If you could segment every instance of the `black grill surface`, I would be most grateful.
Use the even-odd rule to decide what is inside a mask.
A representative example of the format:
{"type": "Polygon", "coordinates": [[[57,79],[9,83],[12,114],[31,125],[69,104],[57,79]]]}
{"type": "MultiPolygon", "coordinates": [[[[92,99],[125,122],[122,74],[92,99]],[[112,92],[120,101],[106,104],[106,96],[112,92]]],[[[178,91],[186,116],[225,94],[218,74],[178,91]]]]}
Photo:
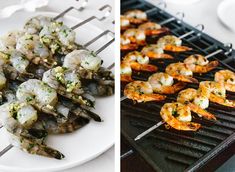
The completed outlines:
{"type": "MultiPolygon", "coordinates": [[[[157,171],[196,171],[203,168],[207,164],[214,158],[218,156],[227,148],[234,143],[235,137],[235,109],[224,107],[210,102],[210,106],[207,110],[216,115],[217,121],[215,122],[199,118],[194,114],[193,122],[194,121],[202,124],[202,128],[197,132],[189,132],[177,131],[172,129],[168,129],[163,125],[147,135],[139,141],[135,142],[134,139],[137,135],[141,133],[161,120],[159,113],[163,103],[175,101],[177,94],[175,95],[168,95],[166,100],[164,102],[154,103],[134,103],[130,100],[124,100],[121,104],[121,126],[122,134],[139,154],[157,171]]],[[[170,29],[170,34],[178,36],[193,30],[195,33],[183,39],[183,45],[193,48],[193,51],[178,54],[176,53],[167,53],[176,57],[172,60],[159,60],[151,61],[151,63],[159,67],[159,71],[164,71],[167,65],[174,62],[182,61],[191,54],[199,53],[197,54],[207,55],[219,49],[225,50],[225,51],[210,58],[210,60],[219,60],[220,64],[216,69],[208,73],[200,75],[194,75],[199,81],[208,80],[213,80],[214,74],[217,71],[223,69],[229,69],[234,71],[234,58],[235,52],[234,50],[228,55],[223,54],[230,49],[226,47],[222,43],[199,31],[195,28],[183,22],[179,23],[176,21],[164,25],[170,29]]],[[[155,8],[148,16],[151,21],[160,22],[172,17],[171,15],[147,2],[140,0],[123,0],[121,3],[121,12],[123,13],[128,10],[133,9],[139,9],[145,11],[155,8]]],[[[147,80],[151,73],[135,72],[133,75],[133,79],[138,80],[147,80]]],[[[148,38],[148,43],[155,43],[159,37],[148,38]]],[[[228,99],[235,99],[235,93],[228,93],[228,99]]],[[[188,84],[187,87],[198,88],[198,85],[192,84],[188,84]]],[[[122,57],[129,52],[121,52],[122,57]]],[[[125,85],[122,84],[122,92],[125,85]]]]}

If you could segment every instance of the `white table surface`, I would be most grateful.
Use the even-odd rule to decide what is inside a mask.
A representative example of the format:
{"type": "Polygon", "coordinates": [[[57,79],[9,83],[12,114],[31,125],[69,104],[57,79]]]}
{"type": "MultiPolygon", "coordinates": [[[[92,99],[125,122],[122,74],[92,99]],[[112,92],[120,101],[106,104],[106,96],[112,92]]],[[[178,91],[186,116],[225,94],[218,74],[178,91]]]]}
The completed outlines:
{"type": "MultiPolygon", "coordinates": [[[[113,172],[114,170],[114,146],[107,151],[98,157],[84,164],[67,170],[63,170],[63,172],[113,172]]],[[[97,9],[107,4],[111,5],[113,8],[111,15],[106,20],[102,21],[102,23],[98,21],[94,21],[94,24],[104,30],[108,29],[112,31],[114,31],[114,24],[113,26],[112,22],[114,19],[114,0],[89,0],[89,4],[83,12],[79,12],[73,11],[68,14],[82,19],[86,19],[92,15],[99,16],[102,14],[98,12],[97,13],[97,9]]],[[[61,12],[71,6],[79,7],[80,3],[75,0],[49,0],[49,5],[46,7],[41,8],[36,11],[44,11],[61,12]]],[[[0,1],[0,9],[1,9],[6,6],[11,5],[15,3],[19,3],[19,0],[11,0],[3,1],[4,0],[0,1]]],[[[73,146],[76,148],[76,145],[73,146]]]]}
{"type": "MultiPolygon", "coordinates": [[[[200,0],[200,1],[193,4],[187,5],[178,5],[170,3],[167,3],[167,7],[166,11],[172,14],[174,14],[179,11],[185,13],[185,16],[184,21],[189,24],[193,26],[197,25],[198,24],[204,24],[205,28],[204,32],[220,41],[224,43],[232,43],[234,47],[235,45],[235,33],[224,26],[217,16],[217,8],[221,1],[223,0],[200,0]]],[[[230,172],[235,171],[235,154],[234,156],[224,163],[221,167],[216,170],[216,172],[230,172]]],[[[157,0],[148,0],[148,2],[150,2],[156,5],[161,1],[157,0]]]]}

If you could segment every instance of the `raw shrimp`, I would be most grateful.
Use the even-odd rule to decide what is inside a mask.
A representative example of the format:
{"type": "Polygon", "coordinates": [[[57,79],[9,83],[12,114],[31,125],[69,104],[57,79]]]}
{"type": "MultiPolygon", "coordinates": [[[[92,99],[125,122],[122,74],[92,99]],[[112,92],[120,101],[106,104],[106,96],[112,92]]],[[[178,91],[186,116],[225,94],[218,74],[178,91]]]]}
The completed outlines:
{"type": "Polygon", "coordinates": [[[2,67],[0,65],[0,90],[4,88],[6,85],[7,80],[3,71],[2,67]]]}
{"type": "Polygon", "coordinates": [[[17,99],[21,101],[26,102],[34,106],[40,110],[42,110],[46,108],[52,110],[54,105],[56,105],[57,101],[58,100],[56,91],[45,83],[39,80],[35,79],[29,79],[29,80],[20,84],[17,90],[16,95],[17,99]]]}
{"type": "Polygon", "coordinates": [[[165,55],[163,49],[161,47],[156,44],[151,44],[146,46],[142,49],[141,53],[146,56],[150,58],[151,59],[172,59],[174,58],[170,55],[166,54],[165,55]]]}
{"type": "Polygon", "coordinates": [[[216,117],[212,114],[203,109],[205,109],[209,107],[209,100],[208,98],[204,96],[199,94],[198,91],[192,88],[188,88],[188,89],[183,90],[178,94],[177,101],[178,102],[182,103],[190,107],[191,111],[192,111],[196,113],[201,117],[201,116],[208,119],[212,119],[216,120],[216,117]]]}
{"type": "Polygon", "coordinates": [[[212,70],[218,66],[219,64],[219,62],[217,61],[211,61],[209,62],[204,56],[197,54],[193,54],[195,55],[191,55],[184,60],[184,62],[191,71],[192,69],[192,72],[197,73],[206,73],[212,70]]]}
{"type": "Polygon", "coordinates": [[[143,30],[144,30],[146,35],[148,36],[157,35],[167,32],[169,29],[168,29],[164,27],[162,29],[161,25],[158,24],[154,22],[148,22],[141,24],[138,28],[138,29],[143,30]]]}
{"type": "Polygon", "coordinates": [[[179,82],[175,84],[174,83],[173,77],[172,77],[166,73],[161,72],[153,74],[149,77],[148,81],[152,87],[154,92],[162,94],[173,94],[184,88],[186,85],[185,83],[181,82],[179,82]]]}
{"type": "Polygon", "coordinates": [[[145,31],[138,29],[130,29],[126,30],[123,34],[124,37],[129,39],[131,43],[137,44],[140,45],[145,45],[146,41],[145,43],[146,38],[145,31]]]}
{"type": "Polygon", "coordinates": [[[192,119],[191,112],[189,106],[187,106],[183,104],[176,102],[178,103],[165,103],[161,109],[160,114],[164,121],[173,128],[178,130],[193,131],[197,131],[201,126],[200,124],[192,122],[190,122],[192,119]]]}
{"type": "Polygon", "coordinates": [[[201,83],[200,81],[199,88],[200,94],[209,98],[210,101],[215,103],[220,104],[224,106],[233,107],[235,107],[235,102],[234,100],[230,100],[226,99],[226,90],[224,84],[222,82],[208,81],[202,81],[201,83]]]}
{"type": "Polygon", "coordinates": [[[144,12],[140,10],[132,10],[125,12],[124,15],[126,17],[129,19],[130,23],[136,24],[140,24],[147,21],[147,14],[144,12]]]}
{"type": "Polygon", "coordinates": [[[9,32],[5,35],[0,38],[0,51],[1,51],[5,53],[11,53],[14,49],[15,51],[17,41],[20,37],[24,35],[24,32],[20,31],[12,31],[10,32],[9,32]]]}
{"type": "Polygon", "coordinates": [[[130,64],[132,69],[139,71],[142,71],[153,72],[157,71],[157,67],[154,65],[149,64],[149,57],[145,56],[143,56],[140,52],[136,51],[134,51],[129,53],[123,58],[122,62],[128,63],[130,64]]]}
{"type": "Polygon", "coordinates": [[[36,35],[25,34],[25,35],[19,38],[16,45],[16,49],[26,56],[28,60],[34,62],[32,63],[38,64],[40,63],[45,65],[46,64],[50,65],[48,66],[55,65],[54,63],[55,63],[51,56],[51,54],[49,50],[45,45],[40,42],[39,37],[40,36],[36,35]]]}
{"type": "Polygon", "coordinates": [[[53,20],[52,18],[40,15],[35,17],[34,17],[30,19],[26,22],[24,26],[24,30],[26,33],[33,34],[39,34],[39,33],[42,29],[44,26],[48,26],[53,20]]]}
{"type": "Polygon", "coordinates": [[[75,43],[75,39],[76,33],[71,29],[64,25],[63,22],[58,22],[54,21],[56,22],[52,22],[48,25],[44,26],[39,35],[40,39],[41,42],[45,45],[51,50],[52,54],[54,54],[57,52],[64,54],[69,52],[75,49],[76,48],[75,43]]]}
{"type": "Polygon", "coordinates": [[[235,92],[235,73],[229,70],[221,70],[217,72],[216,71],[214,79],[216,82],[220,82],[224,83],[225,89],[232,92],[235,92]]]}
{"type": "Polygon", "coordinates": [[[170,35],[166,35],[168,36],[161,37],[157,42],[157,44],[165,50],[167,51],[180,52],[188,51],[192,50],[191,48],[184,46],[182,46],[182,40],[176,37],[177,36],[170,35]]]}
{"type": "Polygon", "coordinates": [[[128,98],[133,100],[134,101],[140,102],[157,101],[161,101],[165,99],[167,97],[159,94],[154,94],[153,91],[152,87],[148,82],[140,81],[134,81],[128,84],[127,84],[124,90],[124,95],[128,98]]]}
{"type": "Polygon", "coordinates": [[[167,74],[171,75],[174,78],[180,81],[192,83],[198,83],[198,80],[192,77],[193,73],[187,66],[186,64],[179,62],[177,63],[172,63],[167,66],[165,70],[167,74]]]}

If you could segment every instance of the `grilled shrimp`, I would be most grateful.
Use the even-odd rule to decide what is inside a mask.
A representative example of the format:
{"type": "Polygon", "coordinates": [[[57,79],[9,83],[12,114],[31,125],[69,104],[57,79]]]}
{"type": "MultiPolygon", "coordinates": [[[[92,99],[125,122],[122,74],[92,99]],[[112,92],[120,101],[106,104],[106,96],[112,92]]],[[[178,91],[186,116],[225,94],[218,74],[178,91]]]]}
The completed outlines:
{"type": "Polygon", "coordinates": [[[0,51],[7,53],[11,53],[11,51],[15,50],[17,41],[20,37],[24,35],[24,32],[20,31],[13,31],[9,32],[5,35],[0,38],[0,51]]]}
{"type": "Polygon", "coordinates": [[[216,82],[220,82],[224,83],[225,89],[232,92],[235,92],[235,73],[229,70],[221,70],[217,72],[216,71],[214,78],[214,79],[216,82]]]}
{"type": "Polygon", "coordinates": [[[149,57],[145,56],[144,57],[141,53],[137,51],[133,51],[133,52],[128,53],[123,59],[122,61],[126,63],[129,63],[132,69],[139,71],[142,71],[153,72],[157,71],[157,67],[154,65],[148,64],[149,62],[149,57]]]}
{"type": "Polygon", "coordinates": [[[39,37],[40,36],[36,35],[25,34],[25,35],[19,38],[16,45],[16,49],[26,56],[28,60],[29,60],[36,64],[40,64],[39,63],[44,65],[49,63],[49,65],[53,65],[55,64],[51,64],[52,58],[49,50],[45,45],[40,42],[39,37]]]}
{"type": "Polygon", "coordinates": [[[191,55],[184,60],[184,62],[187,66],[188,68],[192,70],[192,72],[197,73],[206,73],[212,70],[218,66],[219,64],[219,62],[217,61],[213,61],[209,62],[204,56],[197,54],[193,55],[191,55]]]}
{"type": "Polygon", "coordinates": [[[153,74],[149,77],[148,81],[152,87],[154,92],[162,94],[173,94],[184,88],[186,84],[182,82],[179,82],[175,84],[174,83],[173,77],[172,77],[166,73],[161,72],[153,74]]]}
{"type": "Polygon", "coordinates": [[[199,94],[198,91],[192,88],[188,88],[188,89],[183,90],[178,94],[177,101],[178,102],[182,103],[190,107],[191,111],[195,112],[196,113],[201,117],[201,116],[208,119],[212,119],[216,120],[216,117],[212,114],[203,109],[205,109],[209,107],[209,99],[205,96],[199,94]]]}
{"type": "Polygon", "coordinates": [[[121,15],[120,18],[120,23],[122,32],[123,31],[129,28],[130,28],[131,25],[129,19],[125,16],[121,15]]]}
{"type": "Polygon", "coordinates": [[[59,66],[54,68],[47,70],[49,71],[44,72],[42,80],[43,82],[48,84],[51,87],[56,90],[57,90],[58,94],[59,94],[68,98],[70,98],[74,101],[80,104],[89,106],[93,106],[94,104],[95,103],[90,100],[87,100],[81,95],[84,94],[84,90],[83,90],[81,81],[76,72],[76,71],[69,70],[64,67],[61,67],[59,66]]]}
{"type": "Polygon", "coordinates": [[[166,28],[162,28],[161,25],[158,24],[154,22],[148,22],[141,24],[138,28],[138,29],[143,30],[144,30],[146,35],[148,36],[157,35],[167,32],[169,30],[166,28]]]}
{"type": "Polygon", "coordinates": [[[124,90],[124,95],[128,98],[133,100],[134,101],[140,102],[157,101],[161,101],[165,99],[167,97],[159,94],[155,94],[153,93],[153,89],[151,85],[147,82],[141,81],[134,81],[128,84],[127,84],[124,90]]]}
{"type": "Polygon", "coordinates": [[[167,66],[165,70],[167,74],[171,75],[174,78],[180,81],[192,83],[198,83],[198,81],[194,78],[192,77],[193,73],[187,66],[186,64],[179,62],[177,63],[172,63],[167,66]]]}
{"type": "Polygon", "coordinates": [[[143,48],[141,52],[144,55],[150,58],[151,59],[172,59],[174,58],[170,55],[166,54],[165,55],[163,49],[159,46],[156,44],[150,44],[152,45],[148,45],[143,48]]]}
{"type": "MultiPolygon", "coordinates": [[[[16,92],[16,96],[18,100],[29,103],[38,109],[44,111],[49,110],[48,112],[52,111],[54,106],[56,105],[58,98],[57,100],[57,95],[56,91],[45,83],[39,80],[35,79],[29,79],[28,81],[21,83],[16,92]]],[[[53,115],[55,115],[56,116],[58,114],[53,113],[53,115]]]]}
{"type": "Polygon", "coordinates": [[[200,124],[192,122],[190,122],[192,119],[191,112],[189,106],[187,106],[183,104],[176,102],[178,103],[165,103],[161,109],[160,114],[164,121],[173,128],[179,130],[191,131],[195,131],[199,129],[201,126],[200,124]]]}
{"type": "Polygon", "coordinates": [[[132,69],[130,63],[125,62],[121,62],[120,68],[121,80],[123,82],[131,82],[133,81],[132,76],[132,69]]]}
{"type": "Polygon", "coordinates": [[[131,40],[128,38],[122,35],[120,39],[120,48],[122,51],[129,50],[134,50],[138,49],[138,46],[140,46],[136,43],[131,43],[131,40]]]}
{"type": "Polygon", "coordinates": [[[167,51],[180,52],[188,51],[192,50],[191,48],[184,46],[182,46],[182,40],[178,38],[175,36],[171,35],[167,35],[167,36],[162,37],[158,40],[157,44],[165,50],[167,51]]]}
{"type": "Polygon", "coordinates": [[[130,23],[136,24],[140,24],[147,21],[147,14],[144,12],[140,10],[132,10],[125,12],[124,15],[126,17],[129,19],[130,23]]]}
{"type": "Polygon", "coordinates": [[[71,29],[64,25],[63,22],[59,22],[55,21],[56,22],[52,22],[48,25],[44,26],[40,32],[39,37],[40,37],[40,41],[50,49],[53,54],[54,54],[57,52],[64,54],[70,52],[70,51],[75,49],[75,39],[76,33],[71,29]]]}
{"type": "Polygon", "coordinates": [[[226,90],[224,84],[222,82],[208,81],[201,81],[199,85],[199,91],[201,95],[208,97],[210,101],[215,103],[220,104],[224,106],[233,107],[235,107],[235,102],[234,100],[230,100],[226,99],[226,90]]]}
{"type": "Polygon", "coordinates": [[[127,29],[123,34],[124,37],[129,39],[131,43],[132,43],[136,44],[135,43],[139,45],[145,45],[146,41],[145,43],[146,38],[145,31],[138,29],[127,29]]]}
{"type": "Polygon", "coordinates": [[[52,18],[40,15],[35,17],[34,17],[30,19],[25,23],[24,27],[24,31],[29,34],[39,34],[39,33],[42,29],[44,26],[48,26],[53,20],[52,18]]]}

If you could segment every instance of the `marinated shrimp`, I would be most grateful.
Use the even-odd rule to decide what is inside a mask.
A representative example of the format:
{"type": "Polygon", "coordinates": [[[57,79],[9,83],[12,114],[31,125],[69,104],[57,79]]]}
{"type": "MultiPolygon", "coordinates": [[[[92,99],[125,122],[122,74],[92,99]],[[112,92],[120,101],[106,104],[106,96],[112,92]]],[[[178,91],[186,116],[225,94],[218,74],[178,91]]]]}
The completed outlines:
{"type": "Polygon", "coordinates": [[[129,63],[131,67],[133,70],[142,71],[153,72],[157,71],[158,68],[154,65],[149,64],[149,57],[145,56],[143,56],[140,52],[136,51],[134,51],[129,53],[123,58],[122,62],[124,62],[129,63]]]}
{"type": "Polygon", "coordinates": [[[167,51],[180,52],[188,51],[192,50],[191,48],[184,46],[182,46],[182,40],[176,37],[177,36],[170,35],[166,35],[168,36],[161,37],[157,42],[157,44],[165,50],[167,51]]]}
{"type": "Polygon", "coordinates": [[[145,33],[147,36],[158,35],[169,31],[170,30],[164,27],[162,29],[161,25],[158,24],[154,22],[147,22],[142,24],[138,27],[138,29],[146,31],[145,32],[145,33]]]}
{"type": "Polygon", "coordinates": [[[25,34],[25,35],[19,38],[16,45],[16,50],[20,51],[21,53],[25,55],[28,60],[31,61],[36,64],[41,64],[46,65],[50,67],[54,65],[55,61],[55,60],[52,59],[51,54],[49,50],[45,45],[40,42],[39,37],[38,35],[33,35],[25,34]]]}
{"type": "Polygon", "coordinates": [[[124,90],[124,94],[127,98],[131,99],[140,103],[140,102],[157,101],[161,101],[165,99],[166,97],[166,96],[158,94],[154,94],[153,91],[152,87],[148,82],[140,81],[134,81],[126,85],[124,90]]]}
{"type": "Polygon", "coordinates": [[[235,92],[235,73],[229,70],[221,70],[217,72],[216,71],[214,78],[214,79],[216,82],[220,82],[224,84],[226,90],[228,91],[235,92]]]}
{"type": "Polygon", "coordinates": [[[94,106],[94,102],[92,100],[86,99],[82,96],[84,93],[80,79],[77,74],[76,71],[68,70],[67,68],[58,66],[58,67],[53,68],[48,70],[49,71],[44,72],[42,80],[43,82],[48,84],[51,88],[55,89],[58,93],[59,94],[66,97],[71,99],[76,102],[82,105],[87,105],[85,106],[93,107],[94,106]]]}
{"type": "Polygon", "coordinates": [[[50,24],[53,20],[52,18],[40,15],[32,18],[31,18],[25,23],[24,27],[24,31],[29,34],[39,34],[39,33],[45,25],[46,26],[50,25],[50,24]]]}
{"type": "Polygon", "coordinates": [[[216,117],[212,114],[203,109],[205,109],[209,107],[209,99],[205,96],[199,94],[198,91],[192,88],[188,88],[188,89],[183,90],[179,92],[177,99],[177,102],[179,102],[186,105],[190,107],[191,111],[192,111],[198,114],[198,116],[203,117],[208,119],[212,119],[216,120],[216,117]]]}
{"type": "Polygon", "coordinates": [[[120,21],[121,29],[122,31],[126,30],[131,27],[130,21],[129,20],[126,16],[122,15],[120,17],[120,21]]]}
{"type": "Polygon", "coordinates": [[[170,55],[166,54],[165,55],[163,49],[161,47],[156,44],[151,44],[146,46],[142,49],[141,53],[146,56],[150,58],[151,59],[172,59],[174,58],[170,55]]]}
{"type": "Polygon", "coordinates": [[[198,80],[192,77],[193,73],[187,66],[186,64],[179,62],[177,63],[172,63],[167,66],[165,70],[167,74],[171,75],[174,78],[180,81],[192,83],[198,83],[198,80]]]}
{"type": "Polygon", "coordinates": [[[147,21],[147,14],[144,12],[140,10],[132,10],[125,12],[124,15],[126,17],[129,19],[130,23],[136,24],[140,24],[147,21]]]}
{"type": "Polygon", "coordinates": [[[166,73],[161,72],[153,74],[149,77],[148,81],[152,87],[154,92],[162,94],[173,94],[179,91],[185,87],[186,85],[185,83],[181,82],[179,82],[175,84],[174,83],[173,77],[172,77],[166,73]]]}
{"type": "Polygon", "coordinates": [[[51,50],[52,54],[55,54],[57,52],[64,54],[70,52],[76,48],[75,43],[75,39],[76,33],[71,29],[63,24],[63,22],[59,22],[56,21],[52,22],[50,24],[43,27],[39,34],[40,40],[44,45],[45,45],[51,50]]]}
{"type": "Polygon", "coordinates": [[[9,32],[5,35],[0,38],[0,51],[5,52],[3,53],[8,53],[8,54],[12,52],[14,49],[15,51],[17,41],[20,37],[24,35],[24,32],[20,31],[12,31],[10,32],[9,32]]]}
{"type": "Polygon", "coordinates": [[[191,55],[184,60],[184,62],[190,70],[192,70],[193,73],[206,73],[212,70],[218,66],[219,64],[219,62],[217,61],[211,61],[209,62],[204,56],[197,54],[193,54],[195,55],[191,55]]]}
{"type": "Polygon", "coordinates": [[[191,121],[192,119],[190,107],[183,104],[177,102],[175,103],[165,103],[161,109],[160,114],[163,119],[168,125],[177,130],[192,131],[197,131],[201,126],[200,124],[192,122],[191,121]]]}
{"type": "Polygon", "coordinates": [[[209,98],[210,101],[215,103],[220,104],[224,106],[233,107],[235,107],[235,102],[234,100],[230,100],[226,99],[226,90],[224,84],[222,82],[208,81],[202,81],[201,83],[200,81],[199,88],[200,94],[209,98]]]}
{"type": "Polygon", "coordinates": [[[125,62],[121,62],[120,68],[121,80],[123,82],[131,82],[133,81],[132,76],[132,69],[130,63],[125,62]]]}
{"type": "Polygon", "coordinates": [[[56,105],[58,100],[56,91],[45,83],[39,80],[35,79],[29,79],[29,80],[20,84],[16,92],[16,96],[19,101],[27,102],[28,103],[32,105],[38,109],[43,111],[46,112],[52,113],[53,115],[57,116],[56,112],[55,114],[52,107],[56,105]]]}
{"type": "Polygon", "coordinates": [[[132,43],[140,45],[145,45],[146,41],[145,43],[146,38],[145,31],[138,29],[127,29],[123,34],[124,37],[129,39],[131,43],[132,43]]]}

